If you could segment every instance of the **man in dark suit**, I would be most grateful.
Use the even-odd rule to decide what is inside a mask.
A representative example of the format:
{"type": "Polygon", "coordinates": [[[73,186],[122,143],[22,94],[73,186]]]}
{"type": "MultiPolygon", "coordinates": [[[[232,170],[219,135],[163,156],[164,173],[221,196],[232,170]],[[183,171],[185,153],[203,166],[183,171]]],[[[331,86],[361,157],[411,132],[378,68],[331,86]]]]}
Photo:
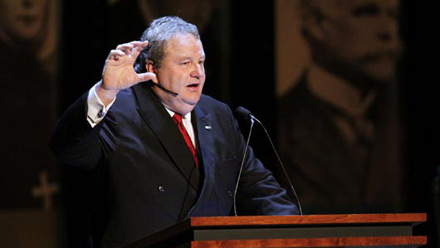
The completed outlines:
{"type": "MultiPolygon", "coordinates": [[[[119,247],[191,216],[230,216],[233,205],[234,190],[240,168],[245,142],[230,109],[223,103],[201,94],[205,79],[204,65],[205,55],[197,28],[177,17],[163,17],[154,21],[144,33],[141,40],[119,45],[116,49],[111,51],[106,61],[101,81],[72,105],[61,118],[56,129],[52,145],[54,152],[63,163],[88,173],[93,186],[89,189],[92,193],[91,212],[91,232],[95,246],[110,247],[119,247]]],[[[245,162],[237,194],[237,208],[240,215],[287,215],[298,214],[297,208],[271,174],[250,151],[245,162]]]]}
{"type": "Polygon", "coordinates": [[[396,15],[398,1],[367,0],[302,0],[300,5],[303,36],[310,48],[312,61],[296,85],[279,99],[279,137],[281,156],[286,163],[288,171],[300,195],[305,209],[310,213],[385,212],[397,212],[403,210],[403,168],[401,158],[401,132],[397,113],[394,78],[395,66],[400,44],[398,39],[396,15]]]}

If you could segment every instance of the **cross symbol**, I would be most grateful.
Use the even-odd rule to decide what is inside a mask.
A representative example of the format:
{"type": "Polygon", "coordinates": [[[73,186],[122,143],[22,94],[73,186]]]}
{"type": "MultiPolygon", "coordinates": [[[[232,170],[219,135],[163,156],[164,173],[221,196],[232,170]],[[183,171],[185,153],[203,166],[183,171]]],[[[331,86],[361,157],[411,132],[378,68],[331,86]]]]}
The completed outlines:
{"type": "Polygon", "coordinates": [[[39,175],[40,186],[35,186],[31,188],[32,193],[33,197],[37,198],[38,197],[42,197],[43,199],[43,206],[44,210],[48,212],[52,210],[52,195],[56,192],[58,192],[59,188],[57,184],[49,184],[48,178],[48,174],[46,171],[42,171],[39,175]]]}

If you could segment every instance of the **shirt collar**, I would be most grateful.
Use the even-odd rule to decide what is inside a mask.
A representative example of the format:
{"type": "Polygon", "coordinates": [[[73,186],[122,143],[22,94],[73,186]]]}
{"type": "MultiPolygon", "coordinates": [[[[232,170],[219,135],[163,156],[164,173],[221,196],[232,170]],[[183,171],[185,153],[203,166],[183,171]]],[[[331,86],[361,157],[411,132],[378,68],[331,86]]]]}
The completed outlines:
{"type": "MultiPolygon", "coordinates": [[[[187,114],[182,116],[182,118],[183,120],[191,122],[191,112],[187,113],[187,114]]],[[[175,112],[171,110],[166,107],[165,108],[171,117],[173,117],[175,113],[175,112]]]]}
{"type": "Polygon", "coordinates": [[[373,102],[376,97],[376,92],[372,90],[368,94],[363,97],[360,92],[349,82],[333,74],[332,74],[315,64],[309,69],[309,88],[316,96],[340,109],[347,114],[351,116],[358,117],[364,115],[373,102]]]}

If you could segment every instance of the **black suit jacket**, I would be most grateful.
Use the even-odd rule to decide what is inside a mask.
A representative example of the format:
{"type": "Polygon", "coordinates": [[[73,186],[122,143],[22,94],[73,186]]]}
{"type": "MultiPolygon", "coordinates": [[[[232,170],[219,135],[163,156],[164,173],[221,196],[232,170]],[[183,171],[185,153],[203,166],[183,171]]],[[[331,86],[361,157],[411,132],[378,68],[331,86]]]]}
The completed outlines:
{"type": "MultiPolygon", "coordinates": [[[[95,235],[95,241],[102,239],[103,247],[118,247],[191,216],[230,216],[234,189],[242,157],[245,142],[231,111],[226,105],[203,94],[192,114],[192,120],[196,132],[201,170],[197,170],[187,147],[173,120],[150,88],[152,84],[142,83],[119,93],[117,99],[102,122],[92,129],[86,120],[87,108],[87,93],[83,96],[67,110],[60,120],[55,132],[52,145],[54,152],[62,162],[93,174],[93,186],[90,190],[94,192],[92,208],[92,231],[95,235]]],[[[256,214],[289,215],[298,213],[297,209],[271,174],[253,154],[251,150],[245,164],[238,194],[238,208],[241,215],[256,214]]]]}
{"type": "Polygon", "coordinates": [[[377,100],[370,110],[371,118],[375,126],[374,142],[371,147],[370,156],[365,160],[359,160],[351,150],[339,128],[334,121],[335,107],[315,95],[309,88],[305,72],[297,85],[279,100],[278,126],[281,157],[286,163],[286,169],[300,196],[305,210],[312,214],[320,213],[387,212],[402,211],[401,172],[399,138],[399,130],[395,115],[385,97],[390,96],[381,88],[377,100]]]}

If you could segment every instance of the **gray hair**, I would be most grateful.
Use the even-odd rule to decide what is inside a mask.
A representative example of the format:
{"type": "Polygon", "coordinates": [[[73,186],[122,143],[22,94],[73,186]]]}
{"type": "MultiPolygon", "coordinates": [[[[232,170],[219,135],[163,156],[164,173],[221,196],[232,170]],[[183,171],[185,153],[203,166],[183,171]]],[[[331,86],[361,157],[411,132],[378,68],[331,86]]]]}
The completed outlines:
{"type": "Polygon", "coordinates": [[[149,40],[148,46],[143,50],[137,59],[135,65],[135,71],[139,73],[146,72],[146,66],[147,60],[153,61],[156,68],[159,68],[163,59],[165,55],[165,49],[168,42],[174,35],[179,34],[191,34],[200,40],[200,36],[197,27],[193,24],[189,23],[178,17],[174,16],[166,16],[153,20],[149,27],[145,30],[141,38],[141,41],[149,40]]]}

